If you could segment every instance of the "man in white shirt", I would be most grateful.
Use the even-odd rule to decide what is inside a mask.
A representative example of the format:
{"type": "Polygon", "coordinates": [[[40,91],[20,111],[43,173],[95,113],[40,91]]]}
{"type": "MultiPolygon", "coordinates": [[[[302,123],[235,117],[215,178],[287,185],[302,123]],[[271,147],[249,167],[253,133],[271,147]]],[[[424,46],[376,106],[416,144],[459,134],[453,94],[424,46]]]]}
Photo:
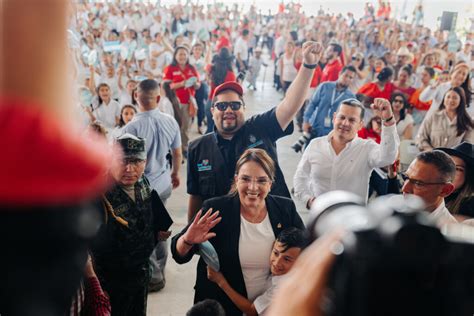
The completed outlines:
{"type": "Polygon", "coordinates": [[[445,206],[444,198],[450,195],[454,189],[453,181],[456,171],[456,167],[449,155],[439,150],[420,153],[410,165],[403,177],[405,181],[402,190],[404,194],[412,194],[421,197],[426,205],[425,210],[430,213],[430,216],[440,224],[449,223],[458,223],[445,206]]]}
{"type": "Polygon", "coordinates": [[[249,37],[249,32],[246,28],[242,31],[242,35],[238,38],[234,47],[234,54],[236,57],[236,61],[237,67],[239,72],[243,70],[246,70],[248,65],[248,51],[249,47],[248,43],[249,37]]]}
{"type": "Polygon", "coordinates": [[[294,191],[296,197],[305,203],[309,209],[316,198],[323,193],[335,190],[344,190],[357,194],[366,200],[368,196],[369,177],[373,169],[377,167],[383,167],[391,164],[395,161],[400,141],[397,132],[390,103],[387,99],[376,98],[372,107],[375,115],[382,118],[383,124],[380,145],[371,140],[362,139],[357,137],[357,132],[363,125],[364,109],[361,103],[355,99],[348,99],[343,101],[333,116],[333,129],[327,136],[319,137],[311,141],[304,153],[294,176],[294,191]]]}

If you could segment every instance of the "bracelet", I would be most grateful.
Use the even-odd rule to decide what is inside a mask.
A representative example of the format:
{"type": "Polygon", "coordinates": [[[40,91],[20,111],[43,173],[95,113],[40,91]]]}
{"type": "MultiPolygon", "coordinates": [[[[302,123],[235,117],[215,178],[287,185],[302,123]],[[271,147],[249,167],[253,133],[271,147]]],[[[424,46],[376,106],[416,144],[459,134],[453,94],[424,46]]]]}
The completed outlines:
{"type": "Polygon", "coordinates": [[[314,69],[316,68],[318,64],[317,63],[315,64],[309,64],[303,63],[303,66],[308,69],[314,69]]]}
{"type": "Polygon", "coordinates": [[[392,120],[394,118],[393,115],[389,118],[382,121],[384,122],[388,122],[392,120]]]}
{"type": "Polygon", "coordinates": [[[194,247],[194,244],[187,241],[186,240],[183,236],[183,239],[182,239],[185,244],[192,247],[193,245],[194,247]]]}

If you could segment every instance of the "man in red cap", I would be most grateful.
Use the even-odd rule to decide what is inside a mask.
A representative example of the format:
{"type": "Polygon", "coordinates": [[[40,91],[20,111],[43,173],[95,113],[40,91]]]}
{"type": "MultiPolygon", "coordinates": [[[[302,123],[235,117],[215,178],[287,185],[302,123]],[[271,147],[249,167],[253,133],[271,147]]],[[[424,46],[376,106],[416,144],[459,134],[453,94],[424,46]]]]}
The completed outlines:
{"type": "Polygon", "coordinates": [[[187,191],[190,196],[188,208],[188,219],[192,218],[206,199],[224,195],[229,192],[234,175],[236,162],[242,153],[249,148],[262,148],[269,154],[276,163],[276,177],[270,194],[291,197],[281,170],[278,165],[276,145],[276,141],[282,137],[293,133],[293,118],[302,106],[310,84],[312,76],[322,53],[322,45],[314,42],[306,42],[303,46],[303,59],[304,63],[295,79],[280,104],[268,111],[245,120],[245,103],[243,97],[243,90],[240,84],[236,82],[226,82],[216,88],[212,97],[211,111],[215,125],[214,132],[205,135],[189,143],[188,158],[187,191]]]}

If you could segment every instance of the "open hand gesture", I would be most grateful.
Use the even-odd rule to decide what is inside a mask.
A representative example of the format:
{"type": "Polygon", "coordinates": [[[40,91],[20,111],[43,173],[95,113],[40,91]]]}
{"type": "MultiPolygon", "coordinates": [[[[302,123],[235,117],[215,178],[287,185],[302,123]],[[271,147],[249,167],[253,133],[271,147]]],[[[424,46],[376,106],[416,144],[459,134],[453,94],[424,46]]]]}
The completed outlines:
{"type": "Polygon", "coordinates": [[[375,98],[373,103],[371,107],[374,113],[374,115],[379,117],[383,120],[386,120],[393,116],[391,105],[389,101],[383,98],[375,98]]]}
{"type": "Polygon", "coordinates": [[[202,243],[216,236],[214,232],[208,232],[214,227],[221,221],[221,217],[219,217],[219,211],[212,213],[212,208],[211,208],[201,217],[203,210],[201,209],[196,215],[193,221],[186,232],[183,236],[187,243],[196,244],[202,243]]]}
{"type": "Polygon", "coordinates": [[[310,65],[313,65],[319,62],[320,59],[323,51],[323,47],[321,43],[317,42],[310,41],[303,43],[302,50],[303,58],[303,62],[310,65]]]}

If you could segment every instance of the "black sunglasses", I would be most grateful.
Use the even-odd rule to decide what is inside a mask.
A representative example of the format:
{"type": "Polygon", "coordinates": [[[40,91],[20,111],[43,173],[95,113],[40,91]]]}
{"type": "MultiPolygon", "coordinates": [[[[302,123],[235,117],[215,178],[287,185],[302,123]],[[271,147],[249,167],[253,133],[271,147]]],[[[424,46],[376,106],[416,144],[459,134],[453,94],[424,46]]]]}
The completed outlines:
{"type": "Polygon", "coordinates": [[[240,101],[223,101],[221,102],[217,102],[213,105],[220,111],[226,111],[229,106],[233,111],[236,111],[240,109],[243,105],[244,104],[240,101]]]}

